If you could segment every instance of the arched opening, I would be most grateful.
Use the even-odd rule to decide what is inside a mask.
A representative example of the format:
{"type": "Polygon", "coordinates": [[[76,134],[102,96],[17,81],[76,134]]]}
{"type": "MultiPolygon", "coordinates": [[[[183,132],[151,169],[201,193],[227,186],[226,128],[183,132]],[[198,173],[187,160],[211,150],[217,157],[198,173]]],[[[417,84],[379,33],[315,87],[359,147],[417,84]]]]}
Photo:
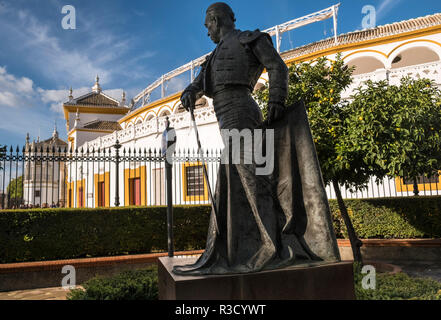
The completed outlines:
{"type": "Polygon", "coordinates": [[[402,51],[395,55],[392,59],[392,69],[415,65],[438,61],[441,59],[436,52],[428,47],[424,47],[420,46],[421,47],[414,47],[406,49],[402,51]]]}
{"type": "Polygon", "coordinates": [[[149,121],[153,119],[155,117],[153,116],[155,115],[151,114],[147,116],[146,121],[149,121]]]}
{"type": "Polygon", "coordinates": [[[197,100],[196,99],[195,105],[195,109],[203,108],[208,106],[208,102],[206,98],[202,97],[197,100]]]}
{"type": "Polygon", "coordinates": [[[162,117],[167,116],[171,114],[169,110],[164,110],[160,113],[159,117],[162,117]]]}
{"type": "Polygon", "coordinates": [[[353,75],[357,75],[362,74],[373,72],[378,69],[382,69],[386,68],[382,61],[374,57],[368,56],[361,56],[363,57],[358,57],[351,60],[346,64],[350,67],[355,66],[355,71],[354,69],[353,75]]]}
{"type": "Polygon", "coordinates": [[[176,109],[175,113],[177,114],[180,113],[184,113],[186,111],[182,104],[180,102],[176,109]]]}
{"type": "Polygon", "coordinates": [[[264,83],[258,82],[257,82],[254,88],[254,92],[256,92],[264,90],[266,86],[265,85],[264,83]]]}

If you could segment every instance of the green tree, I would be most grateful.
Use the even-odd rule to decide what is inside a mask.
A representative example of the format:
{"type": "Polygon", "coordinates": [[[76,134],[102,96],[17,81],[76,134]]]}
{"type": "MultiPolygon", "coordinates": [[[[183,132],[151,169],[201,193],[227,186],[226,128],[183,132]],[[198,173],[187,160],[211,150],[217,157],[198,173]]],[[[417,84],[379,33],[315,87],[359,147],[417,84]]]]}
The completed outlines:
{"type": "Polygon", "coordinates": [[[12,179],[9,184],[7,188],[7,194],[9,194],[10,199],[11,203],[12,203],[16,205],[20,203],[23,198],[23,176],[19,176],[19,177],[12,179]]]}
{"type": "MultiPolygon", "coordinates": [[[[373,173],[366,170],[360,154],[356,150],[347,155],[347,150],[342,148],[340,141],[346,133],[346,120],[349,116],[348,102],[342,100],[341,95],[352,81],[353,68],[347,68],[339,53],[334,61],[329,61],[325,56],[312,61],[294,64],[289,67],[289,85],[286,105],[289,106],[300,99],[304,101],[307,111],[313,137],[325,184],[332,184],[336,193],[339,208],[347,229],[355,261],[362,261],[360,249],[361,242],[358,238],[353,227],[339,187],[343,185],[360,188],[366,184],[373,173]]],[[[256,99],[262,107],[265,117],[268,99],[268,86],[255,94],[256,99]]]]}
{"type": "Polygon", "coordinates": [[[353,101],[350,106],[349,115],[346,121],[349,133],[343,147],[353,151],[362,151],[364,155],[364,161],[369,168],[380,167],[382,172],[379,177],[386,175],[393,177],[399,176],[407,178],[414,182],[414,194],[418,194],[417,178],[422,175],[430,177],[438,172],[434,170],[441,169],[441,93],[437,86],[428,79],[412,79],[408,77],[401,78],[400,85],[389,85],[386,80],[377,82],[367,81],[365,86],[358,88],[353,96],[353,101]]]}

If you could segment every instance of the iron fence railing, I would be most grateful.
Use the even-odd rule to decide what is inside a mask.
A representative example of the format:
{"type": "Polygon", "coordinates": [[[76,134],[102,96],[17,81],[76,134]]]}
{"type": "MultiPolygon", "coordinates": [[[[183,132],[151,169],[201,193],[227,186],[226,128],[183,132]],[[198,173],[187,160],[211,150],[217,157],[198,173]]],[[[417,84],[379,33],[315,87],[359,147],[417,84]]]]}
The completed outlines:
{"type": "MultiPolygon", "coordinates": [[[[29,145],[22,148],[9,147],[0,152],[0,208],[66,207],[99,207],[137,205],[150,206],[167,204],[165,169],[165,158],[158,149],[136,148],[125,147],[115,148],[70,150],[56,147],[41,147],[29,145]]],[[[205,150],[202,159],[196,150],[176,150],[172,158],[172,198],[174,204],[209,204],[208,184],[214,191],[222,150],[205,150]],[[202,164],[207,167],[208,181],[204,176],[202,164]]],[[[399,177],[384,179],[376,184],[374,177],[365,190],[356,193],[342,187],[341,191],[344,198],[366,198],[414,196],[415,183],[399,177]]],[[[422,176],[417,183],[419,195],[433,196],[440,194],[441,186],[438,175],[429,179],[422,176]]],[[[335,192],[330,186],[326,186],[328,198],[335,198],[335,192]]]]}
{"type": "MultiPolygon", "coordinates": [[[[67,207],[93,207],[124,205],[167,205],[165,172],[165,158],[158,149],[136,148],[117,148],[68,150],[67,148],[20,147],[14,148],[10,147],[0,157],[0,208],[67,207]]],[[[220,159],[221,150],[204,151],[202,159],[197,150],[176,150],[172,158],[172,196],[174,204],[200,204],[209,203],[207,192],[208,182],[213,190],[220,159]],[[202,164],[206,165],[209,182],[203,177],[202,164]]]]}

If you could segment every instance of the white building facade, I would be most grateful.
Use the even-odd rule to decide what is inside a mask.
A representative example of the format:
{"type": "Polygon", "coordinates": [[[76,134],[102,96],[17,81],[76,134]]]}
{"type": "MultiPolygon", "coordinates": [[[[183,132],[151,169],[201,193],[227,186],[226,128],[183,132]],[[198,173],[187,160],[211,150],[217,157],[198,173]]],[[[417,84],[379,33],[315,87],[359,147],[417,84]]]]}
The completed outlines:
{"type": "Polygon", "coordinates": [[[58,206],[59,207],[66,206],[66,162],[61,159],[65,153],[67,147],[67,143],[59,138],[56,126],[51,138],[42,141],[38,141],[29,142],[29,136],[27,136],[24,152],[23,185],[23,204],[27,206],[44,207],[58,206]]]}
{"type": "MultiPolygon", "coordinates": [[[[398,84],[402,76],[429,78],[441,87],[441,13],[364,30],[356,31],[323,40],[280,53],[287,65],[312,60],[324,55],[331,61],[340,52],[346,64],[355,67],[352,85],[343,93],[343,98],[349,98],[354,89],[367,80],[388,80],[390,84],[398,84]]],[[[63,105],[68,133],[69,147],[98,155],[96,150],[105,150],[114,156],[116,151],[113,147],[117,141],[122,145],[120,152],[134,150],[140,154],[160,148],[166,116],[177,133],[177,150],[193,150],[197,148],[195,133],[191,128],[190,115],[183,108],[179,100],[181,92],[177,92],[150,103],[138,98],[135,104],[130,107],[126,106],[124,95],[120,101],[102,94],[98,78],[90,94],[74,99],[71,91],[69,101],[63,105]]],[[[134,159],[134,161],[123,161],[119,167],[118,193],[116,187],[116,166],[114,161],[69,163],[67,172],[68,206],[113,206],[118,194],[120,205],[146,205],[165,204],[163,164],[134,159]]],[[[174,202],[184,204],[208,202],[207,185],[202,173],[201,161],[188,161],[184,160],[173,170],[174,188],[174,202]]],[[[220,150],[223,146],[211,98],[203,97],[197,101],[195,115],[202,147],[207,150],[220,150]]],[[[412,195],[413,185],[398,177],[394,179],[386,179],[379,187],[372,182],[367,191],[355,193],[342,189],[343,196],[350,198],[412,195]]],[[[429,195],[441,188],[437,177],[431,181],[420,181],[420,195],[429,195]]],[[[210,180],[209,184],[214,190],[217,166],[208,164],[210,180]]],[[[259,81],[262,85],[267,81],[267,74],[263,73],[259,81]]],[[[331,188],[327,186],[328,198],[335,198],[331,188]]]]}

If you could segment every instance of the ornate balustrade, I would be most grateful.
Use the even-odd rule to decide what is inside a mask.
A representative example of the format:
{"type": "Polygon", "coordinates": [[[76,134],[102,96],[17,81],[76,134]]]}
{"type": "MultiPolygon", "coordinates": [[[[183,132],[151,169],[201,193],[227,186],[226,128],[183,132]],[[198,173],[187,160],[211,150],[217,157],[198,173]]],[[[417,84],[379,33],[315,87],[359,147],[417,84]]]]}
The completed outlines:
{"type": "MultiPolygon", "coordinates": [[[[122,144],[154,134],[162,133],[165,129],[165,120],[167,116],[170,122],[170,126],[176,129],[182,129],[190,126],[190,115],[188,112],[184,112],[166,116],[154,118],[150,120],[139,123],[122,130],[116,131],[114,133],[103,136],[87,142],[83,146],[84,149],[99,149],[108,148],[114,145],[117,139],[122,144]]],[[[216,122],[216,117],[212,106],[201,108],[194,111],[196,123],[200,125],[216,122]]]]}
{"type": "MultiPolygon", "coordinates": [[[[441,85],[441,61],[417,65],[394,69],[379,69],[373,72],[358,75],[354,76],[352,84],[343,92],[342,97],[346,99],[350,98],[356,88],[363,85],[364,82],[368,80],[376,81],[389,79],[390,84],[397,85],[402,77],[407,76],[414,78],[427,78],[433,80],[436,84],[441,85]]],[[[93,148],[97,149],[108,148],[114,145],[117,139],[123,144],[128,142],[154,134],[162,133],[165,128],[165,120],[166,116],[163,116],[139,123],[119,131],[106,135],[85,143],[84,148],[93,148]]],[[[214,110],[210,103],[209,106],[195,110],[195,118],[198,125],[212,123],[216,121],[214,110]]],[[[187,111],[186,112],[168,115],[171,126],[177,129],[187,128],[190,124],[190,115],[187,111]]]]}
{"type": "Polygon", "coordinates": [[[379,69],[373,72],[353,76],[353,81],[349,87],[342,93],[342,97],[346,99],[350,98],[356,88],[363,85],[364,82],[368,80],[376,81],[388,79],[391,85],[399,85],[400,79],[406,76],[417,79],[422,78],[427,78],[434,81],[436,84],[441,85],[441,61],[433,62],[393,69],[379,69]]]}

